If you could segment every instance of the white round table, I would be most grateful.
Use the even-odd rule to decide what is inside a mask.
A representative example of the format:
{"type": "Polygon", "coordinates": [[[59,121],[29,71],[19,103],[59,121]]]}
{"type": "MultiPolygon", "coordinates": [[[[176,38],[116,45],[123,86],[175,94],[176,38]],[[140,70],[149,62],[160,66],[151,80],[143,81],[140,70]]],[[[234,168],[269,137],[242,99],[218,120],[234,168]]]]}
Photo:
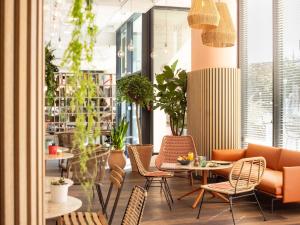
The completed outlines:
{"type": "MultiPolygon", "coordinates": [[[[49,193],[51,188],[50,189],[51,185],[50,187],[52,181],[55,180],[55,181],[60,179],[62,177],[55,177],[49,176],[45,176],[45,184],[44,188],[45,187],[44,191],[45,193],[49,193]]],[[[73,185],[74,183],[71,179],[65,178],[64,179],[66,183],[67,183],[69,187],[73,185]]]]}
{"type": "Polygon", "coordinates": [[[73,158],[74,156],[74,154],[62,152],[62,153],[54,155],[53,155],[46,153],[45,156],[45,160],[59,160],[73,158]]]}
{"type": "Polygon", "coordinates": [[[47,193],[44,197],[45,197],[44,202],[45,213],[44,215],[46,219],[49,219],[58,217],[72,212],[77,210],[78,209],[82,206],[82,202],[80,199],[70,196],[68,196],[68,199],[66,203],[55,203],[51,202],[51,195],[47,193]]]}

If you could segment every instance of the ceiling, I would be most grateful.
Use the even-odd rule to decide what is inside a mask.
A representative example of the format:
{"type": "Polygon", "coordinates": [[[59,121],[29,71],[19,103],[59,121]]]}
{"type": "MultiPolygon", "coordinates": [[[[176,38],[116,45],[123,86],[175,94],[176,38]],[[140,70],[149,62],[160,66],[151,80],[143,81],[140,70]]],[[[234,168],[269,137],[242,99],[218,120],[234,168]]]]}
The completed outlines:
{"type": "MultiPolygon", "coordinates": [[[[109,55],[115,54],[115,31],[134,13],[145,13],[155,5],[162,6],[190,7],[190,0],[94,0],[93,10],[96,16],[96,23],[99,28],[99,32],[97,36],[97,44],[94,51],[101,52],[101,54],[97,55],[98,61],[107,59],[108,54],[109,55]]],[[[62,56],[64,51],[70,39],[73,26],[68,22],[70,21],[69,12],[72,2],[72,0],[44,0],[44,39],[45,43],[51,41],[52,46],[56,49],[55,54],[59,61],[62,56]]]]}

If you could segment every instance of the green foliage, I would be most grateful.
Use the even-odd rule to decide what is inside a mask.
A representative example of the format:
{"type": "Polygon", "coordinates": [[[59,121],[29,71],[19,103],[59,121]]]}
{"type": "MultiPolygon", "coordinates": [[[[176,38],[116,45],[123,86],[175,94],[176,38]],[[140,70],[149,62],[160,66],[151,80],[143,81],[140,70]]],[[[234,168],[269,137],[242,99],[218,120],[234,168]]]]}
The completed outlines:
{"type": "Polygon", "coordinates": [[[98,29],[95,23],[95,15],[92,10],[92,0],[73,0],[70,13],[72,20],[73,27],[72,36],[67,48],[64,53],[62,62],[62,66],[67,66],[73,74],[69,84],[71,88],[72,93],[71,109],[73,112],[77,112],[76,123],[73,145],[80,150],[80,171],[82,179],[81,184],[87,194],[89,205],[91,207],[91,198],[92,188],[94,184],[94,179],[85,179],[87,172],[87,164],[90,158],[97,154],[94,152],[96,139],[100,134],[100,128],[95,126],[95,118],[96,116],[94,106],[92,99],[96,94],[96,87],[92,77],[84,73],[80,69],[83,57],[88,63],[92,61],[93,57],[93,52],[96,40],[98,29]],[[88,141],[88,145],[86,145],[86,141],[88,141]]]}
{"type": "Polygon", "coordinates": [[[123,77],[117,81],[117,97],[119,101],[124,101],[130,103],[134,103],[143,107],[148,106],[153,99],[153,86],[152,84],[147,77],[140,74],[131,74],[133,75],[128,75],[123,77]]]}
{"type": "Polygon", "coordinates": [[[152,84],[147,77],[140,74],[134,74],[126,76],[125,76],[118,80],[117,83],[117,98],[119,102],[124,101],[128,103],[132,103],[136,104],[136,113],[137,125],[138,131],[139,143],[142,144],[142,134],[140,121],[139,110],[140,112],[140,107],[146,107],[150,105],[154,98],[153,90],[153,86],[152,84]]]}
{"type": "Polygon", "coordinates": [[[57,84],[55,78],[55,73],[59,71],[58,67],[53,63],[53,61],[55,58],[54,53],[53,55],[54,49],[51,48],[51,43],[49,42],[45,47],[45,82],[47,87],[46,96],[46,105],[50,106],[54,106],[54,103],[56,95],[57,84]]]}
{"type": "Polygon", "coordinates": [[[123,150],[124,146],[125,138],[128,128],[129,123],[126,120],[124,116],[117,127],[115,126],[111,132],[111,134],[112,144],[115,150],[123,150]]]}
{"type": "Polygon", "coordinates": [[[161,74],[157,74],[156,77],[157,84],[154,85],[155,89],[155,104],[154,109],[159,108],[169,115],[170,121],[171,130],[173,135],[182,135],[184,127],[185,121],[185,117],[187,105],[186,93],[187,89],[187,74],[185,70],[180,69],[176,70],[178,59],[170,66],[164,66],[164,69],[161,74]]]}

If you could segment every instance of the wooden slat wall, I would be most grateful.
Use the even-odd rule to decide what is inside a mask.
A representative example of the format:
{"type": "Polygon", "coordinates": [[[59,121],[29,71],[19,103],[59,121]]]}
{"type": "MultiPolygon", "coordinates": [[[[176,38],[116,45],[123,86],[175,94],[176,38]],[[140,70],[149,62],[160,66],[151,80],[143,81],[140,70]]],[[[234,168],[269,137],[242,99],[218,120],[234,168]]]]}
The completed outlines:
{"type": "Polygon", "coordinates": [[[44,165],[43,154],[43,82],[44,78],[43,65],[43,46],[42,31],[43,23],[42,18],[43,0],[0,0],[0,7],[0,95],[0,188],[0,225],[40,225],[44,224],[43,213],[43,170],[44,165]]]}
{"type": "Polygon", "coordinates": [[[212,149],[221,149],[240,148],[241,140],[241,130],[240,95],[240,76],[239,69],[233,68],[210,68],[191,72],[188,77],[188,92],[187,96],[188,100],[188,108],[187,112],[188,118],[188,133],[194,137],[195,143],[197,148],[198,154],[207,156],[210,160],[212,149]]]}

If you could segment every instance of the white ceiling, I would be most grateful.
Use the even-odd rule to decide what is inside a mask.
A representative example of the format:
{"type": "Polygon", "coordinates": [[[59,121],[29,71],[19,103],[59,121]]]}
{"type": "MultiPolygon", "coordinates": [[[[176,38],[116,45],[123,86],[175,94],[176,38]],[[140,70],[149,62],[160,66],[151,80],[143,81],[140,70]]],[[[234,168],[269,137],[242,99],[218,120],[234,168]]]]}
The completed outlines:
{"type": "MultiPolygon", "coordinates": [[[[113,56],[115,53],[115,31],[134,13],[145,13],[155,5],[163,6],[190,7],[190,0],[94,0],[94,7],[93,9],[96,15],[96,23],[99,28],[99,32],[97,38],[97,44],[94,52],[100,52],[102,53],[97,55],[98,62],[102,60],[104,65],[106,64],[107,56],[113,56]]],[[[69,12],[72,2],[72,0],[44,0],[44,38],[45,42],[51,41],[52,46],[56,49],[55,54],[59,61],[62,56],[64,51],[69,41],[73,27],[68,21],[70,21],[69,12]]]]}

